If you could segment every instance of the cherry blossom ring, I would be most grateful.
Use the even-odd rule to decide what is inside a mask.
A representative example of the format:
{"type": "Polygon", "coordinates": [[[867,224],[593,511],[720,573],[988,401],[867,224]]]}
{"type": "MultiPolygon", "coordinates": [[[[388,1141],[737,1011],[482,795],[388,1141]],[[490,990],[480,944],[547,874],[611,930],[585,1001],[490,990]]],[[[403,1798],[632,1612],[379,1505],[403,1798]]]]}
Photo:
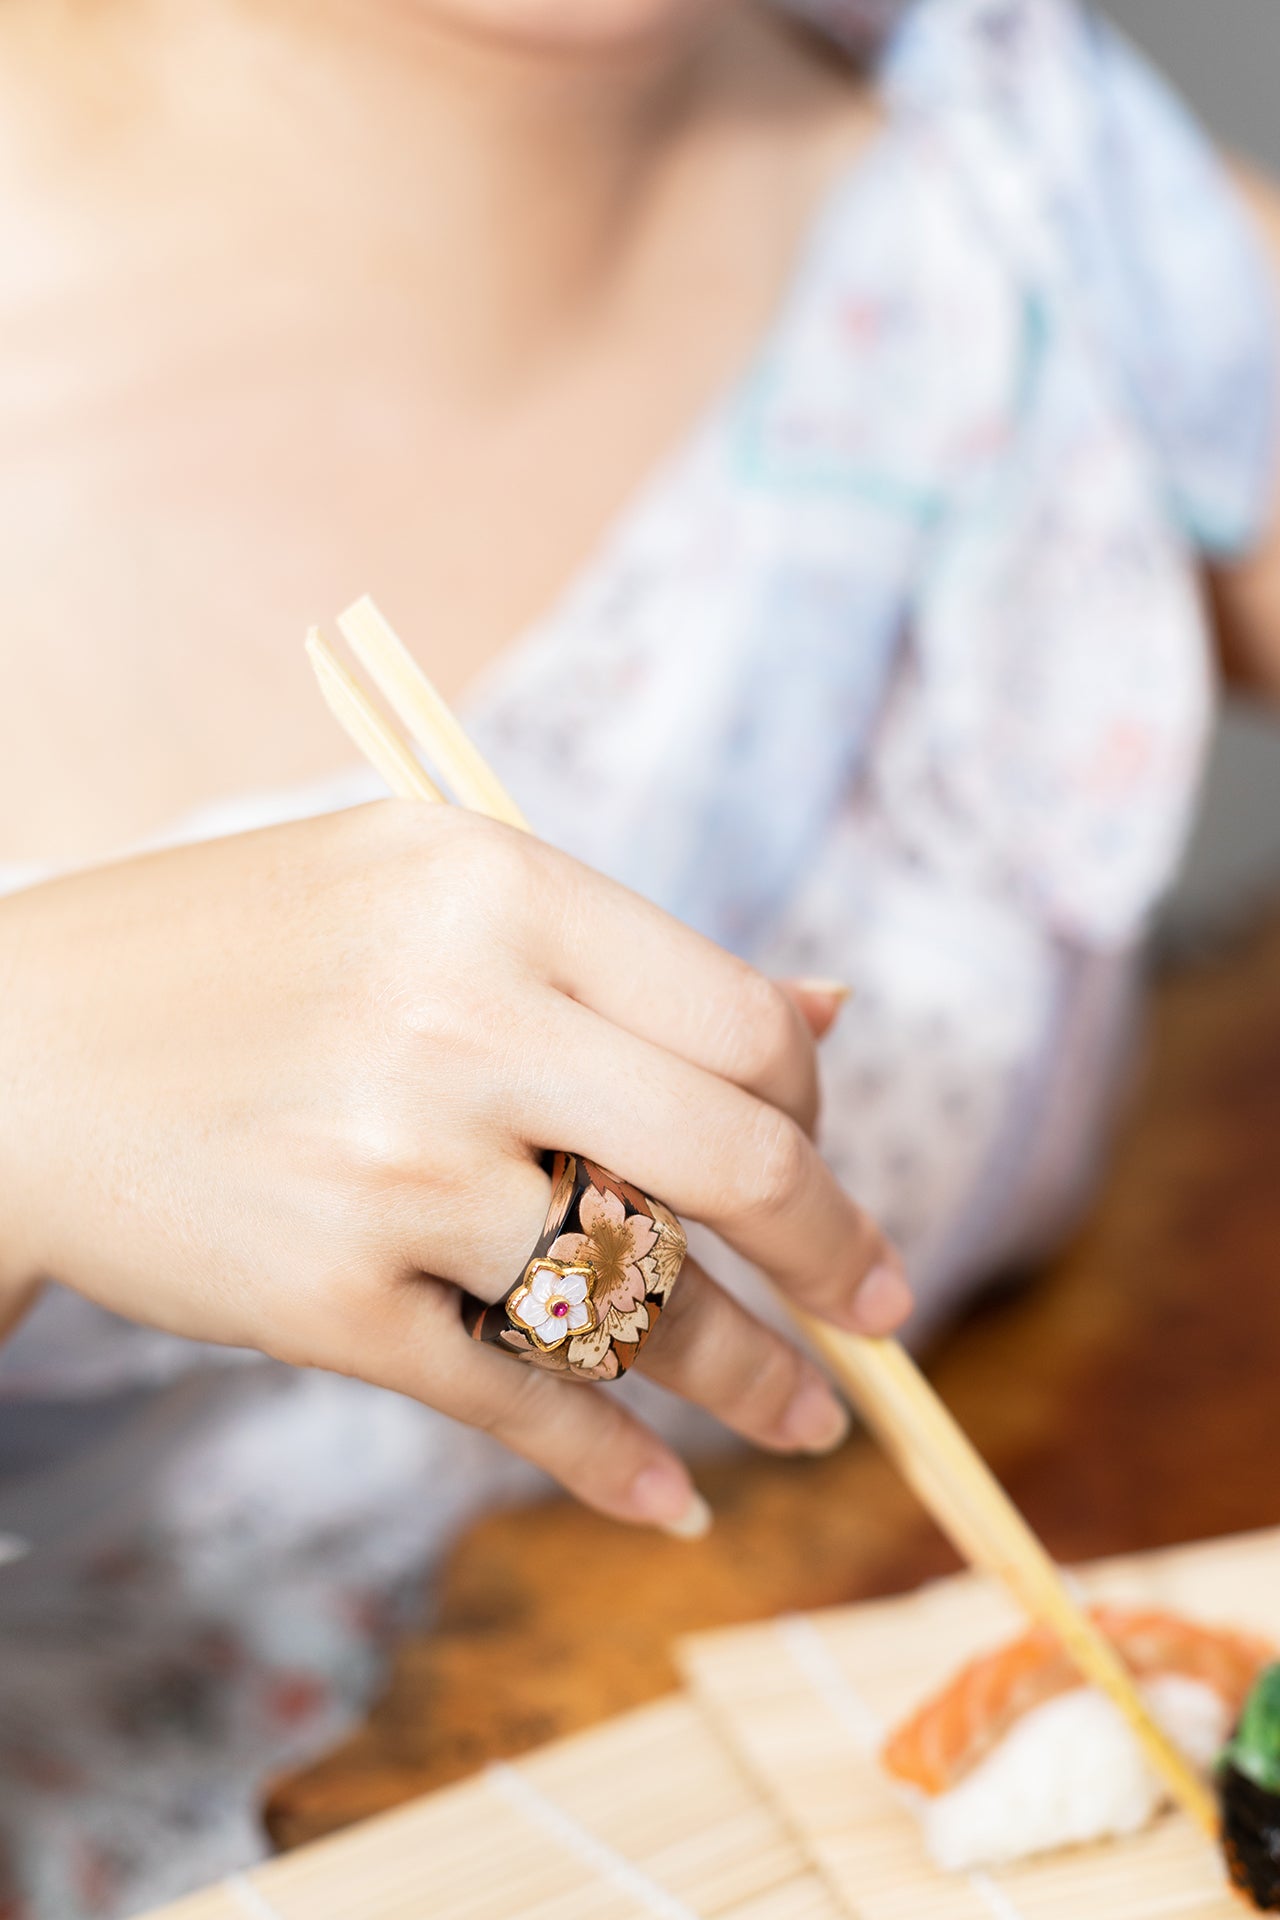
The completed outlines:
{"type": "Polygon", "coordinates": [[[633,1364],[678,1279],[688,1245],[683,1227],[664,1204],[584,1158],[559,1151],[544,1157],[552,1182],[552,1197],[544,1229],[523,1273],[502,1301],[492,1305],[464,1292],[462,1299],[463,1322],[472,1338],[495,1345],[531,1364],[589,1381],[615,1379],[633,1364]]]}

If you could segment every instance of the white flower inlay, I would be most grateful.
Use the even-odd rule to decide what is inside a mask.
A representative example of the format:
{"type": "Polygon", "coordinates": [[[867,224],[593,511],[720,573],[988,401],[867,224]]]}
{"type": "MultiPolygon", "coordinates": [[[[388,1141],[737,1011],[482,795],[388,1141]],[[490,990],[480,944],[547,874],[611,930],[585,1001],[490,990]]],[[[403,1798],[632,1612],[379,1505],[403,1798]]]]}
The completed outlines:
{"type": "Polygon", "coordinates": [[[592,1275],[588,1270],[562,1267],[552,1262],[536,1262],[530,1269],[523,1287],[509,1303],[509,1316],[527,1331],[539,1345],[546,1349],[554,1348],[571,1336],[588,1331],[596,1325],[596,1313],[589,1297],[592,1275]]]}

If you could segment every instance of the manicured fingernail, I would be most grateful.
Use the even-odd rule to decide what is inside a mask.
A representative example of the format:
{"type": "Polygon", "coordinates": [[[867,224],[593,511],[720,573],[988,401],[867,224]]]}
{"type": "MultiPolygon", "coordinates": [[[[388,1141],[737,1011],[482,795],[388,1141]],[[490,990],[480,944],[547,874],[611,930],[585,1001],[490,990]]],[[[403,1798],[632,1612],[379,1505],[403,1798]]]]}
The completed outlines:
{"type": "Polygon", "coordinates": [[[782,1420],[785,1435],[801,1448],[814,1453],[824,1453],[834,1450],[847,1436],[851,1425],[849,1413],[822,1378],[811,1377],[797,1390],[782,1420]]]}
{"type": "Polygon", "coordinates": [[[801,992],[833,999],[838,1006],[842,1005],[851,997],[853,990],[851,986],[839,980],[823,978],[804,978],[795,980],[794,985],[801,992]]]}
{"type": "Polygon", "coordinates": [[[631,1486],[631,1504],[636,1517],[656,1525],[678,1539],[699,1539],[709,1530],[712,1520],[711,1510],[700,1494],[690,1487],[687,1477],[675,1467],[655,1466],[641,1472],[631,1486]]]}
{"type": "Polygon", "coordinates": [[[713,1522],[713,1515],[710,1506],[702,1496],[695,1492],[679,1520],[665,1524],[665,1532],[678,1539],[690,1541],[700,1539],[710,1532],[713,1522]]]}
{"type": "Polygon", "coordinates": [[[863,1281],[855,1297],[854,1308],[861,1328],[870,1334],[883,1335],[892,1332],[908,1318],[914,1303],[910,1287],[900,1270],[890,1264],[881,1264],[872,1268],[863,1281]]]}

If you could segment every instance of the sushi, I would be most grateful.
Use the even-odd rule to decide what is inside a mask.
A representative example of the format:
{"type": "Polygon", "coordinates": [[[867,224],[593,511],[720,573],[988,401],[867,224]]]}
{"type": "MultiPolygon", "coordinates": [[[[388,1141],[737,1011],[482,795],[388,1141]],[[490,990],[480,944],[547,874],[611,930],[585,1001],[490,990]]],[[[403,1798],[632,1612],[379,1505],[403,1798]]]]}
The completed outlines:
{"type": "MultiPolygon", "coordinates": [[[[1108,1699],[1084,1683],[1068,1656],[1047,1629],[1037,1629],[969,1665],[892,1734],[882,1752],[882,1765],[906,1793],[920,1819],[930,1855],[944,1869],[965,1870],[1007,1862],[1049,1850],[1135,1832],[1153,1818],[1166,1797],[1123,1717],[1108,1699]]],[[[1192,1761],[1208,1773],[1239,1718],[1259,1673],[1275,1659],[1275,1648],[1249,1635],[1201,1626],[1166,1612],[1098,1606],[1091,1615],[1133,1671],[1155,1716],[1192,1761]]]]}
{"type": "Polygon", "coordinates": [[[1280,1665],[1271,1664],[1261,1673],[1249,1694],[1235,1732],[1222,1757],[1217,1773],[1224,1849],[1233,1883],[1262,1911],[1280,1911],[1280,1665]]]}

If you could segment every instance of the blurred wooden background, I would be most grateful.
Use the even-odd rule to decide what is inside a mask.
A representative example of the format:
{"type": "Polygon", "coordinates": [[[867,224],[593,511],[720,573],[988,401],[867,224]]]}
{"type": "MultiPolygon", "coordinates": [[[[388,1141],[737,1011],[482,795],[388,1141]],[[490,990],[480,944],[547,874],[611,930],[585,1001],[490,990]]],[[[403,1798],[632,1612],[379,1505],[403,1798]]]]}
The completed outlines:
{"type": "MultiPolygon", "coordinates": [[[[1280,907],[1258,927],[1207,959],[1179,964],[1156,987],[1138,1080],[1100,1201],[1076,1242],[1028,1287],[983,1302],[935,1353],[931,1370],[941,1391],[1056,1553],[1071,1560],[1280,1522],[1280,907]]],[[[448,1563],[434,1625],[402,1645],[387,1693],[362,1730],[331,1756],[275,1787],[267,1821],[279,1845],[294,1845],[672,1688],[669,1643],[689,1630],[901,1589],[954,1564],[948,1549],[872,1445],[858,1436],[824,1462],[739,1458],[699,1474],[718,1520],[706,1542],[683,1546],[603,1522],[563,1501],[490,1516],[463,1536],[448,1563]]]]}

